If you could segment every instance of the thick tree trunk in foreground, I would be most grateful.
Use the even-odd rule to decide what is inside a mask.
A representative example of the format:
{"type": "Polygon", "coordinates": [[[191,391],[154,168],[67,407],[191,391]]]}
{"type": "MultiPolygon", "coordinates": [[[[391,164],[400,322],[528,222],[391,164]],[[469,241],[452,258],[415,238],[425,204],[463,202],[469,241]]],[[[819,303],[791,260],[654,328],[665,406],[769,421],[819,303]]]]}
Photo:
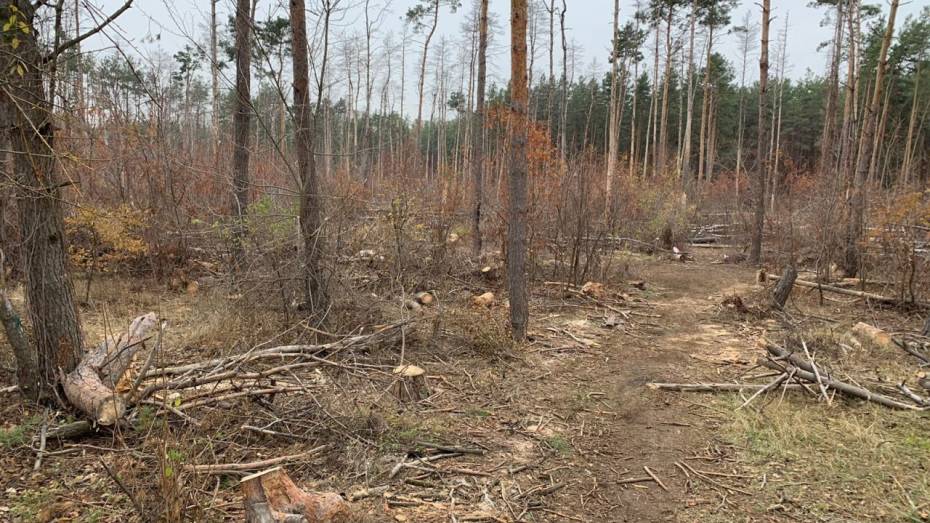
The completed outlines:
{"type": "Polygon", "coordinates": [[[768,165],[768,155],[765,149],[767,141],[766,132],[768,128],[767,122],[768,68],[768,54],[770,11],[770,0],[763,0],[762,9],[760,64],[759,111],[757,157],[757,172],[755,178],[755,208],[751,233],[752,237],[748,262],[752,264],[758,264],[761,260],[762,242],[765,212],[765,196],[767,183],[768,165]]]}
{"type": "Polygon", "coordinates": [[[858,243],[863,233],[866,204],[866,187],[872,148],[877,125],[878,113],[882,100],[882,92],[888,52],[893,34],[895,21],[899,0],[892,0],[889,16],[876,69],[875,81],[871,100],[863,117],[863,126],[860,138],[854,175],[852,179],[851,195],[848,203],[849,209],[845,242],[844,270],[847,277],[855,277],[860,268],[860,256],[858,243]]]}
{"type": "Polygon", "coordinates": [[[472,160],[474,195],[472,223],[473,243],[473,253],[476,258],[480,255],[482,247],[482,239],[480,226],[482,209],[484,176],[485,119],[486,61],[488,42],[488,8],[489,0],[481,0],[479,20],[478,69],[475,120],[474,156],[472,160]]]}
{"type": "Polygon", "coordinates": [[[513,131],[508,188],[507,270],[510,304],[510,315],[513,338],[518,341],[525,339],[528,319],[528,297],[526,272],[527,170],[527,75],[526,62],[527,0],[511,0],[511,71],[513,131]]]}
{"type": "Polygon", "coordinates": [[[233,232],[235,265],[241,263],[244,255],[243,237],[244,233],[244,222],[249,202],[249,182],[251,103],[250,93],[251,77],[251,57],[250,53],[252,20],[250,14],[250,0],[237,0],[235,17],[236,73],[236,96],[234,120],[233,193],[233,214],[237,217],[233,232]]]}
{"type": "Polygon", "coordinates": [[[299,217],[303,256],[302,260],[305,297],[307,307],[312,311],[325,309],[328,301],[321,272],[320,261],[322,249],[321,218],[321,207],[322,201],[313,150],[312,117],[309,99],[309,71],[304,0],[290,0],[290,17],[292,36],[294,107],[296,115],[296,144],[299,182],[299,217]]]}
{"type": "Polygon", "coordinates": [[[60,372],[69,372],[76,367],[82,356],[82,344],[78,313],[74,300],[74,293],[68,270],[63,217],[62,183],[58,176],[54,151],[54,127],[50,103],[46,97],[41,52],[37,42],[37,33],[33,25],[33,8],[30,2],[23,0],[0,0],[0,11],[5,19],[15,19],[31,29],[17,34],[18,46],[12,49],[10,38],[0,39],[0,64],[5,72],[5,87],[0,92],[0,120],[7,131],[10,147],[14,152],[13,170],[21,234],[29,318],[34,332],[35,357],[17,362],[20,377],[30,382],[19,384],[23,393],[31,399],[54,398],[60,372]]]}

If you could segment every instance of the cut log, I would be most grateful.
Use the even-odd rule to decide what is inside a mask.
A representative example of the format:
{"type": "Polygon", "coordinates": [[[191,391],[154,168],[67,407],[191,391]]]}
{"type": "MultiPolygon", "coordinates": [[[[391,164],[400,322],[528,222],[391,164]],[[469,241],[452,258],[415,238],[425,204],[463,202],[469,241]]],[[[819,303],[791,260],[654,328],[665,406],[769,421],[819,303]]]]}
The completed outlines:
{"type": "Polygon", "coordinates": [[[341,523],[349,520],[351,514],[348,503],[339,495],[334,493],[317,493],[302,491],[280,466],[245,477],[241,481],[241,488],[243,493],[246,512],[246,521],[250,523],[341,523]]]}
{"type": "Polygon", "coordinates": [[[94,349],[86,354],[75,370],[62,377],[62,387],[67,398],[73,406],[87,415],[96,423],[103,426],[113,425],[123,416],[126,406],[124,400],[113,390],[131,362],[134,355],[142,346],[149,333],[157,324],[155,313],[149,313],[133,320],[126,332],[115,339],[107,339],[94,349]]]}
{"type": "Polygon", "coordinates": [[[793,265],[789,265],[785,267],[782,275],[777,284],[773,293],[773,303],[774,307],[780,310],[783,309],[790,295],[797,277],[797,271],[793,265]]]}
{"type": "Polygon", "coordinates": [[[851,328],[849,335],[862,347],[873,347],[881,349],[891,349],[894,345],[893,339],[888,333],[881,329],[863,322],[859,322],[851,328]]]}
{"type": "Polygon", "coordinates": [[[430,394],[426,379],[426,375],[424,369],[414,365],[403,365],[393,369],[394,379],[391,388],[393,394],[401,403],[413,402],[417,402],[429,396],[430,394]]]}
{"type": "Polygon", "coordinates": [[[495,303],[496,299],[495,294],[491,292],[487,292],[477,296],[473,297],[472,300],[474,306],[483,307],[491,307],[495,303]]]}
{"type": "Polygon", "coordinates": [[[415,295],[417,301],[420,305],[427,306],[434,304],[435,300],[435,296],[429,291],[423,291],[425,292],[420,292],[415,295]]]}

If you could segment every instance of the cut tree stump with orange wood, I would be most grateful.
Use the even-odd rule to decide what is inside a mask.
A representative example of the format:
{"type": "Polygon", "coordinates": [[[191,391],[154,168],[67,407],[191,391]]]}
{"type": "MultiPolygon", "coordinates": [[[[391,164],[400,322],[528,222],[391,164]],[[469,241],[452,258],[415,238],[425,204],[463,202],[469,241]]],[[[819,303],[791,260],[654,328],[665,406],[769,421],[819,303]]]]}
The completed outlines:
{"type": "Polygon", "coordinates": [[[90,352],[86,353],[75,370],[62,377],[62,386],[66,397],[73,406],[90,417],[98,425],[109,426],[115,424],[124,414],[126,407],[125,401],[115,392],[115,388],[130,364],[136,352],[141,349],[151,330],[157,326],[156,314],[150,312],[133,320],[127,330],[116,339],[108,338],[90,352]]]}
{"type": "Polygon", "coordinates": [[[348,503],[338,494],[306,492],[298,487],[281,467],[275,467],[243,478],[240,483],[244,499],[246,523],[341,523],[349,520],[350,512],[348,503]]]}

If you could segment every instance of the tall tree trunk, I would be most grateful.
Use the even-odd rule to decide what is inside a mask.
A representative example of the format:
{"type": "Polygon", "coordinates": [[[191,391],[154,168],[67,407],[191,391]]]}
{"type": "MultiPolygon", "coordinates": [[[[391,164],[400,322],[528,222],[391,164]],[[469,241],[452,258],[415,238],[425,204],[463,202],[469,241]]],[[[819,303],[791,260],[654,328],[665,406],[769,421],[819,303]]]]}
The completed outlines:
{"type": "Polygon", "coordinates": [[[418,146],[422,125],[422,113],[424,97],[424,89],[426,69],[428,56],[429,46],[438,24],[438,17],[440,4],[440,0],[434,0],[435,3],[433,17],[431,26],[424,42],[420,68],[420,72],[418,88],[418,109],[416,125],[415,138],[416,145],[418,146]]]}
{"type": "Polygon", "coordinates": [[[28,315],[32,326],[36,358],[17,358],[18,376],[22,393],[30,399],[53,399],[61,376],[75,368],[83,355],[82,339],[72,283],[69,275],[63,215],[62,187],[69,184],[60,180],[57,170],[52,106],[46,92],[42,51],[39,45],[33,4],[26,0],[2,0],[0,6],[3,18],[25,23],[31,29],[18,35],[19,45],[14,49],[7,38],[0,39],[0,64],[6,72],[5,89],[0,90],[0,122],[7,133],[10,149],[15,152],[12,167],[21,233],[28,315]]]}
{"type": "Polygon", "coordinates": [[[901,166],[899,181],[906,186],[910,183],[910,175],[913,152],[913,145],[918,113],[919,78],[920,80],[922,62],[918,62],[916,69],[912,100],[903,160],[901,166]]]}
{"type": "Polygon", "coordinates": [[[849,204],[849,211],[845,241],[844,271],[848,277],[852,277],[859,273],[860,266],[860,256],[858,243],[863,233],[865,219],[867,179],[871,157],[870,151],[878,123],[882,92],[888,51],[894,31],[895,20],[900,0],[891,0],[890,13],[879,56],[871,101],[866,108],[863,117],[863,126],[860,138],[856,164],[856,169],[849,204]]]}
{"type": "Polygon", "coordinates": [[[565,17],[567,9],[566,0],[562,1],[563,6],[560,12],[560,21],[562,56],[562,84],[561,88],[562,96],[560,124],[560,130],[561,168],[564,175],[567,169],[567,137],[568,131],[567,126],[568,104],[568,79],[567,56],[567,42],[565,28],[565,17]]]}
{"type": "Polygon", "coordinates": [[[847,62],[847,74],[841,135],[841,149],[839,161],[837,168],[837,187],[841,183],[848,188],[851,183],[850,177],[855,159],[855,140],[858,114],[857,103],[859,78],[858,73],[858,66],[859,44],[858,40],[859,18],[859,7],[858,0],[851,0],[847,12],[847,20],[849,36],[849,46],[847,62]]]}
{"type": "Polygon", "coordinates": [[[653,175],[658,175],[660,167],[658,164],[659,157],[658,150],[658,145],[659,135],[658,131],[659,123],[659,108],[660,104],[659,97],[659,89],[660,85],[659,72],[659,57],[660,29],[661,25],[656,14],[655,21],[654,69],[653,70],[653,85],[651,105],[652,137],[652,151],[653,175]]]}
{"type": "Polygon", "coordinates": [[[514,124],[508,184],[508,192],[507,271],[512,335],[515,340],[521,341],[526,338],[528,318],[528,295],[526,274],[527,236],[527,105],[528,98],[526,61],[527,0],[511,0],[511,62],[512,114],[514,124]]]}
{"type": "Polygon", "coordinates": [[[618,73],[618,67],[620,60],[617,52],[619,45],[618,39],[619,19],[619,0],[614,0],[612,46],[611,88],[609,110],[608,150],[605,199],[605,214],[608,219],[612,218],[614,206],[614,190],[617,164],[619,159],[619,106],[622,101],[619,96],[618,73]]]}
{"type": "Polygon", "coordinates": [[[665,66],[663,78],[662,104],[661,111],[659,133],[659,138],[657,143],[658,151],[656,166],[656,170],[661,173],[666,169],[668,141],[668,120],[669,98],[669,85],[671,82],[672,60],[672,46],[671,31],[674,11],[670,3],[667,7],[666,20],[666,49],[665,66]]]}
{"type": "Polygon", "coordinates": [[[210,0],[211,8],[210,33],[210,60],[211,82],[212,110],[211,120],[212,124],[212,141],[214,164],[214,168],[218,168],[220,164],[220,149],[219,144],[220,140],[219,119],[220,104],[219,99],[219,66],[218,61],[217,18],[216,5],[219,0],[210,0]]]}
{"type": "Polygon", "coordinates": [[[839,82],[839,68],[841,56],[841,41],[843,33],[843,22],[844,18],[843,1],[837,1],[836,6],[836,20],[831,52],[831,62],[827,82],[827,98],[825,108],[824,121],[820,147],[820,162],[818,171],[823,175],[835,165],[834,152],[836,117],[839,82]]]}
{"type": "Polygon", "coordinates": [[[233,232],[234,252],[234,263],[237,265],[243,262],[245,217],[249,203],[249,171],[251,135],[250,131],[252,110],[250,90],[251,80],[251,29],[250,0],[237,0],[235,16],[236,70],[236,97],[234,121],[233,190],[233,214],[237,217],[233,232]]]}
{"type": "MultiPolygon", "coordinates": [[[[77,100],[77,113],[78,121],[81,126],[82,131],[87,122],[86,119],[86,104],[84,82],[84,75],[83,60],[81,52],[80,43],[76,43],[74,50],[75,70],[76,71],[75,80],[75,87],[77,100]]],[[[80,0],[75,0],[74,5],[74,21],[75,25],[74,32],[77,38],[80,34],[80,0]]]]}
{"type": "Polygon", "coordinates": [[[480,254],[482,247],[482,239],[480,227],[483,195],[484,175],[485,118],[486,61],[488,42],[488,14],[489,0],[481,0],[479,20],[478,69],[475,120],[474,156],[472,162],[474,193],[472,229],[473,235],[473,253],[477,258],[480,254]]]}
{"type": "Polygon", "coordinates": [[[701,126],[699,140],[698,171],[698,181],[702,183],[705,178],[705,152],[706,142],[710,132],[709,122],[710,118],[709,112],[710,108],[711,86],[711,65],[712,49],[714,28],[711,24],[708,29],[707,51],[705,68],[701,120],[701,126]]]}
{"type": "Polygon", "coordinates": [[[768,155],[765,149],[768,141],[766,134],[768,127],[767,122],[768,70],[769,66],[768,59],[770,12],[770,0],[762,0],[762,17],[761,32],[759,98],[757,160],[757,172],[755,178],[755,209],[752,230],[752,236],[750,252],[748,260],[750,264],[759,264],[761,260],[762,242],[766,202],[765,194],[767,185],[768,155]]]}
{"type": "Polygon", "coordinates": [[[894,83],[892,77],[886,84],[883,107],[881,112],[881,116],[878,120],[878,123],[873,142],[873,147],[868,170],[867,183],[871,184],[875,181],[882,150],[881,146],[883,142],[888,119],[890,102],[894,83]]]}
{"type": "Polygon", "coordinates": [[[692,0],[689,27],[688,67],[687,74],[687,104],[683,142],[682,161],[682,166],[681,173],[683,186],[686,190],[690,189],[692,181],[691,166],[692,126],[693,121],[694,89],[694,49],[696,18],[696,0],[692,0]]]}
{"type": "Polygon", "coordinates": [[[320,259],[323,248],[322,241],[322,224],[321,213],[322,201],[313,149],[313,117],[309,97],[309,73],[308,56],[309,52],[306,32],[305,9],[304,0],[290,0],[290,20],[292,35],[293,83],[294,109],[296,118],[295,143],[298,169],[299,191],[299,222],[302,241],[302,259],[304,287],[306,304],[311,311],[321,311],[327,309],[328,301],[320,266],[320,259]]]}

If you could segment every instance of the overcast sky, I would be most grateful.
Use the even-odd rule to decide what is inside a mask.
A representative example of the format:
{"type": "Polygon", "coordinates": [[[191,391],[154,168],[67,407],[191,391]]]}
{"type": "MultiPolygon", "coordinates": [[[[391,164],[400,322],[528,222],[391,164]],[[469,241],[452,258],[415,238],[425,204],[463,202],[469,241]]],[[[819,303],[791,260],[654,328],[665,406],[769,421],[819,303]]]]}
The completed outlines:
{"type": "MultiPolygon", "coordinates": [[[[202,44],[206,39],[206,25],[209,19],[209,0],[136,0],[130,10],[102,35],[94,36],[84,50],[110,48],[115,40],[125,51],[143,56],[172,55],[193,38],[202,44]]],[[[830,39],[832,28],[822,26],[825,10],[808,7],[809,0],[772,0],[771,53],[776,53],[786,19],[788,26],[786,75],[793,78],[803,77],[810,71],[822,74],[828,58],[828,49],[819,50],[820,43],[830,39]]],[[[573,71],[576,75],[606,72],[611,29],[613,0],[567,0],[566,26],[567,36],[575,49],[573,71]]],[[[490,0],[490,8],[500,27],[491,35],[496,44],[489,59],[489,73],[493,82],[504,83],[509,76],[509,55],[505,46],[509,40],[509,2],[505,0],[490,0]]],[[[370,0],[372,17],[383,10],[372,45],[382,46],[386,34],[393,33],[393,42],[398,46],[404,29],[403,15],[417,0],[370,0]]],[[[435,42],[446,36],[450,48],[448,66],[458,78],[460,68],[469,66],[456,61],[456,54],[461,47],[462,24],[474,0],[463,0],[463,7],[455,15],[443,6],[435,42]]],[[[355,6],[333,23],[332,52],[338,53],[340,34],[357,37],[363,34],[362,0],[341,0],[342,5],[355,6]]],[[[420,35],[411,35],[408,40],[407,78],[405,98],[409,108],[416,97],[416,67],[421,39],[420,35]]],[[[748,12],[752,23],[759,23],[759,8],[755,0],[742,0],[732,15],[731,25],[739,25],[748,12]]],[[[283,0],[258,0],[258,18],[286,15],[287,2],[283,0]]],[[[715,46],[736,65],[740,58],[735,35],[723,35],[715,46]]],[[[911,0],[900,7],[899,22],[909,15],[916,15],[930,0],[911,0]]],[[[124,0],[84,0],[96,6],[100,17],[114,10],[124,0]]],[[[537,72],[548,71],[548,52],[545,41],[539,43],[535,68],[537,72]]],[[[234,10],[234,0],[219,0],[218,9],[223,20],[234,10]]],[[[629,18],[635,9],[635,2],[621,0],[621,23],[629,18]]],[[[307,0],[307,6],[313,12],[317,7],[319,0],[307,0]]],[[[749,78],[755,78],[757,71],[750,58],[749,78]]],[[[308,16],[309,31],[314,31],[315,16],[308,16]]],[[[886,13],[888,6],[886,0],[876,0],[886,13]]],[[[548,19],[539,32],[548,34],[548,19]]],[[[703,37],[699,35],[697,45],[703,45],[703,37]]],[[[86,16],[83,25],[90,26],[90,20],[86,16]]],[[[646,61],[651,59],[650,52],[646,49],[646,61]]]]}

